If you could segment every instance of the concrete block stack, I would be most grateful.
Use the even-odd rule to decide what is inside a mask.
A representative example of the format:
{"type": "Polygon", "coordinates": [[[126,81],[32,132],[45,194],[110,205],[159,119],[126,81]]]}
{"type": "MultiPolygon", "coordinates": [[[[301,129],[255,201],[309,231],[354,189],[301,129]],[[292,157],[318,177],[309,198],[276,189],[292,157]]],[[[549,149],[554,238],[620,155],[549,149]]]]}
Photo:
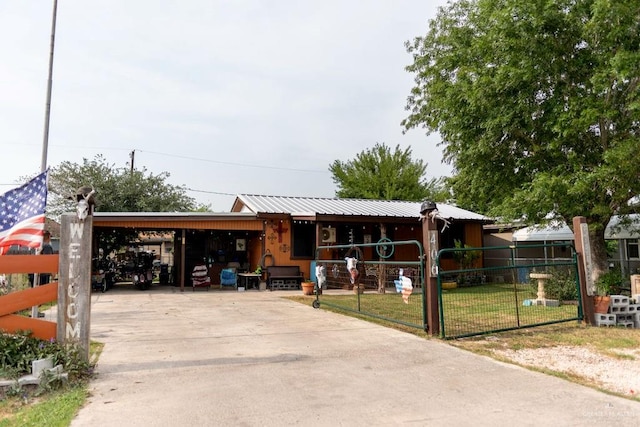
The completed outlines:
{"type": "Polygon", "coordinates": [[[632,298],[622,295],[611,295],[611,300],[608,314],[596,314],[596,324],[599,326],[612,326],[612,322],[613,320],[613,325],[631,328],[640,328],[640,304],[636,303],[640,301],[636,296],[632,298]]]}
{"type": "Polygon", "coordinates": [[[611,295],[611,300],[607,314],[595,313],[595,322],[597,326],[617,326],[631,328],[640,328],[640,294],[635,294],[630,298],[623,295],[611,295]]]}

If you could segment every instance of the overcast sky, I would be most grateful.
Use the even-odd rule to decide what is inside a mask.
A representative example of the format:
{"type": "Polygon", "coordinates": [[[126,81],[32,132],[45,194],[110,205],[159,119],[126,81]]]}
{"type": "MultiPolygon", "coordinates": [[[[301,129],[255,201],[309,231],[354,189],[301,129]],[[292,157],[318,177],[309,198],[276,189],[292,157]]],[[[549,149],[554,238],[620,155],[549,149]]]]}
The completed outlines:
{"type": "MultiPolygon", "coordinates": [[[[414,79],[403,68],[412,61],[403,43],[425,33],[442,0],[295,1],[291,0],[59,0],[58,6],[49,143],[47,164],[52,167],[66,160],[78,163],[102,153],[109,163],[129,167],[130,153],[135,149],[135,166],[155,173],[170,172],[169,183],[189,187],[188,194],[216,211],[228,211],[237,193],[333,198],[336,187],[327,168],[335,159],[348,160],[378,142],[412,148],[414,158],[426,161],[428,178],[450,175],[451,167],[441,163],[440,137],[415,128],[402,136],[401,120],[406,117],[405,103],[414,79]]],[[[0,188],[1,193],[13,188],[21,177],[39,172],[41,164],[53,0],[0,1],[0,188]]]]}

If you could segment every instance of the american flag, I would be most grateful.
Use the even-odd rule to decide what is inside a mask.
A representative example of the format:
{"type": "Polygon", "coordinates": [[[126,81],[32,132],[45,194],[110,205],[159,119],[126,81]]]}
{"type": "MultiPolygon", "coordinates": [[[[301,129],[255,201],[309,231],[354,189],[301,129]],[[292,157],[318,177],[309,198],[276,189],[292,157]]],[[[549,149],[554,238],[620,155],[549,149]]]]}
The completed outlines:
{"type": "Polygon", "coordinates": [[[45,223],[45,211],[47,196],[47,170],[20,187],[9,191],[0,196],[0,254],[7,252],[10,246],[15,245],[37,248],[42,245],[42,239],[45,223]]]}

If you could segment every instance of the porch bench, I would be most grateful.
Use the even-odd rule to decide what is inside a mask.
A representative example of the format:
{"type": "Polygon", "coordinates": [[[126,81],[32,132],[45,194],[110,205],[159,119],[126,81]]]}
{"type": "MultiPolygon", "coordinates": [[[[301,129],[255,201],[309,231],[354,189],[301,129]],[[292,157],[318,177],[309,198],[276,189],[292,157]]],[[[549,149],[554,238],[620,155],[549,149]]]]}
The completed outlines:
{"type": "Polygon", "coordinates": [[[298,266],[270,266],[266,268],[267,278],[267,285],[270,290],[279,289],[300,289],[303,279],[303,275],[298,266]]]}

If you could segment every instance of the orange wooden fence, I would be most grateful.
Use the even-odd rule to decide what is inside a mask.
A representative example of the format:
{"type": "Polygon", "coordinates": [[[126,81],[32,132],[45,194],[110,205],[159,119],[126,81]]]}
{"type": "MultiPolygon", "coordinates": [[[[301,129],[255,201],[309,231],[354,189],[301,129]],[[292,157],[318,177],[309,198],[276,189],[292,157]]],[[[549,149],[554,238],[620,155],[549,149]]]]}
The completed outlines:
{"type": "MultiPolygon", "coordinates": [[[[56,338],[56,323],[48,321],[14,314],[22,310],[29,309],[34,306],[57,300],[58,282],[53,282],[48,284],[20,291],[14,292],[4,296],[0,296],[0,331],[11,333],[21,330],[30,330],[33,336],[42,339],[49,339],[56,338]]],[[[0,259],[0,274],[31,273],[52,273],[58,271],[59,255],[2,255],[0,259]]]]}

